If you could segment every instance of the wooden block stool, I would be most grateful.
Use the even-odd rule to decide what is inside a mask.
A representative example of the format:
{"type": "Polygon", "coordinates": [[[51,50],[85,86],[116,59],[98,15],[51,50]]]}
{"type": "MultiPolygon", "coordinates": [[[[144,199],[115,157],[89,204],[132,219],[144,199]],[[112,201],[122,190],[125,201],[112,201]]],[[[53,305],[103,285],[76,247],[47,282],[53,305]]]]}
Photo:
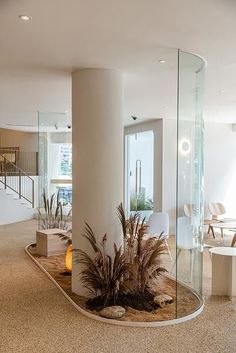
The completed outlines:
{"type": "Polygon", "coordinates": [[[49,257],[47,256],[54,256],[66,253],[66,252],[68,245],[65,241],[62,241],[58,236],[54,235],[58,233],[63,233],[63,231],[64,230],[55,228],[56,229],[52,229],[40,230],[36,231],[36,232],[37,254],[49,257]]]}

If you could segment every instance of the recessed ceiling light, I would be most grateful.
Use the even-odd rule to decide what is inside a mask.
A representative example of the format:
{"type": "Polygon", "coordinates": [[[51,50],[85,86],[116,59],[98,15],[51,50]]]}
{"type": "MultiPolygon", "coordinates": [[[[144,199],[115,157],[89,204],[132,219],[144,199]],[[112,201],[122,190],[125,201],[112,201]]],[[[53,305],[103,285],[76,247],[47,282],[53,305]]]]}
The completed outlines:
{"type": "Polygon", "coordinates": [[[32,17],[27,15],[19,15],[19,18],[24,21],[26,22],[32,20],[32,17]]]}
{"type": "Polygon", "coordinates": [[[166,63],[166,60],[161,59],[160,61],[159,59],[159,63],[163,63],[162,64],[166,63]]]}
{"type": "Polygon", "coordinates": [[[220,93],[225,93],[225,91],[226,90],[222,89],[221,88],[220,93]]]}

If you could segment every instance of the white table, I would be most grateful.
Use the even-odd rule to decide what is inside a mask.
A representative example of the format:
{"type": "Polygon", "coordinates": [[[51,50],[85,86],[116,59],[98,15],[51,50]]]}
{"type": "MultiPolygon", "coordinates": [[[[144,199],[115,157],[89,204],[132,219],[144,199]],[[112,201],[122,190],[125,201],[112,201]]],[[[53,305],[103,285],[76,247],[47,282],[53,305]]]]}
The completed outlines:
{"type": "Polygon", "coordinates": [[[212,255],[212,295],[225,295],[229,296],[231,300],[236,296],[236,248],[228,247],[215,247],[209,250],[212,255]]]}
{"type": "Polygon", "coordinates": [[[236,224],[235,220],[234,222],[230,221],[232,222],[221,221],[223,222],[218,222],[212,223],[210,224],[213,229],[216,228],[220,229],[221,231],[221,235],[222,239],[224,238],[224,234],[223,232],[225,229],[233,231],[236,233],[236,224]]]}

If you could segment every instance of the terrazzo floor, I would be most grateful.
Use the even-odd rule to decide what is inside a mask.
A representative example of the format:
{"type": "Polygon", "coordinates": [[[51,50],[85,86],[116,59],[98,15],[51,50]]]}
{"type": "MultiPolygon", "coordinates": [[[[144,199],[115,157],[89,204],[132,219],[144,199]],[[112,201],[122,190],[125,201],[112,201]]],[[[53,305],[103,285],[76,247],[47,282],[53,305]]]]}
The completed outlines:
{"type": "Polygon", "coordinates": [[[30,259],[24,252],[24,247],[28,244],[35,241],[35,232],[37,224],[34,220],[0,227],[0,353],[121,353],[236,353],[236,313],[230,301],[225,297],[210,297],[210,283],[211,263],[208,253],[204,253],[204,288],[206,305],[203,313],[194,320],[178,325],[160,328],[134,328],[113,326],[94,321],[81,315],[66,299],[53,284],[30,259]]]}

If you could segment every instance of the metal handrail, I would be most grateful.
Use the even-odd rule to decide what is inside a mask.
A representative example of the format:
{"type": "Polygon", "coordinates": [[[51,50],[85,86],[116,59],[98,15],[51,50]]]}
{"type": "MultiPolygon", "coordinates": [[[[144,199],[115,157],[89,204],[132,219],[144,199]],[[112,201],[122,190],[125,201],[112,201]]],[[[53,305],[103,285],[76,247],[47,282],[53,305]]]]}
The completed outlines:
{"type": "Polygon", "coordinates": [[[5,156],[8,160],[14,163],[16,167],[20,168],[21,170],[25,172],[29,175],[38,175],[38,152],[28,152],[19,150],[19,147],[0,147],[0,155],[1,155],[5,156]]]}
{"type": "Polygon", "coordinates": [[[3,154],[0,154],[0,159],[3,159],[4,171],[0,170],[0,182],[3,184],[5,189],[9,188],[17,194],[19,195],[19,199],[24,199],[29,202],[32,206],[33,209],[34,207],[34,179],[30,177],[27,173],[18,167],[12,162],[6,158],[3,154]],[[27,183],[22,184],[22,179],[23,181],[25,180],[21,177],[26,178],[26,180],[30,180],[31,184],[30,191],[28,190],[27,183]],[[7,180],[11,177],[19,177],[19,179],[17,183],[15,183],[13,179],[7,180]],[[13,169],[14,170],[8,171],[6,165],[10,165],[13,169]],[[1,181],[1,177],[4,177],[4,182],[2,179],[1,181]]]}

